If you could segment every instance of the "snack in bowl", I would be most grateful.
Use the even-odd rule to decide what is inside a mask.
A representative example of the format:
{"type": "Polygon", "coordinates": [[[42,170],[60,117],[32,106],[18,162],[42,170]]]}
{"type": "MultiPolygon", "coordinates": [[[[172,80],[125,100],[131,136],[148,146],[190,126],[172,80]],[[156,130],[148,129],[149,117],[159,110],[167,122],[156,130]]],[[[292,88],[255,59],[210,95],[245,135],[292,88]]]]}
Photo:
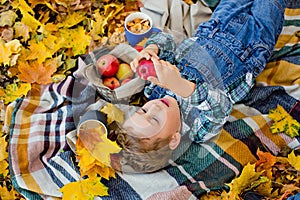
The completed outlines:
{"type": "Polygon", "coordinates": [[[133,33],[137,34],[141,34],[146,32],[151,28],[149,19],[136,18],[131,21],[128,21],[126,25],[127,29],[133,33]]]}
{"type": "Polygon", "coordinates": [[[133,12],[126,17],[124,23],[125,33],[126,39],[131,46],[134,47],[140,42],[144,40],[145,38],[149,38],[153,32],[160,32],[160,30],[156,28],[153,27],[153,22],[151,18],[147,14],[140,12],[133,12]]]}

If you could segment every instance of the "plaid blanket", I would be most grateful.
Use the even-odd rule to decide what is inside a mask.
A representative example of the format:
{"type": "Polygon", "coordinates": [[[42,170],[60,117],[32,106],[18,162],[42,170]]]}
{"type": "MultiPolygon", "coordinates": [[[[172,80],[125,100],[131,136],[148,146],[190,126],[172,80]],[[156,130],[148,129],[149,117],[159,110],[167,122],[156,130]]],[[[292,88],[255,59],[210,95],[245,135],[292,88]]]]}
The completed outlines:
{"type": "MultiPolygon", "coordinates": [[[[171,161],[169,166],[157,172],[148,174],[136,174],[118,173],[115,179],[102,179],[103,183],[108,187],[110,196],[98,198],[102,199],[197,199],[208,191],[218,190],[225,187],[225,183],[229,182],[240,173],[245,164],[257,161],[256,152],[258,148],[264,151],[268,151],[276,155],[280,153],[281,149],[287,146],[293,149],[300,148],[300,137],[292,139],[284,134],[273,135],[270,131],[271,122],[267,116],[268,112],[279,104],[285,108],[294,118],[300,121],[300,90],[299,86],[300,76],[300,47],[299,36],[300,4],[298,0],[288,1],[288,7],[285,13],[285,25],[278,42],[273,56],[263,73],[257,79],[257,84],[246,99],[235,106],[229,121],[225,125],[219,137],[203,144],[194,144],[189,142],[187,138],[183,138],[183,143],[179,146],[178,151],[184,149],[184,153],[177,158],[171,161]]],[[[30,200],[39,199],[59,199],[62,195],[58,190],[66,184],[76,181],[80,178],[74,153],[67,144],[66,134],[75,130],[78,118],[86,107],[95,100],[95,90],[74,76],[69,76],[62,82],[44,86],[34,85],[29,97],[18,99],[9,105],[6,114],[6,126],[10,127],[9,159],[11,179],[15,188],[25,197],[30,200]]]]}

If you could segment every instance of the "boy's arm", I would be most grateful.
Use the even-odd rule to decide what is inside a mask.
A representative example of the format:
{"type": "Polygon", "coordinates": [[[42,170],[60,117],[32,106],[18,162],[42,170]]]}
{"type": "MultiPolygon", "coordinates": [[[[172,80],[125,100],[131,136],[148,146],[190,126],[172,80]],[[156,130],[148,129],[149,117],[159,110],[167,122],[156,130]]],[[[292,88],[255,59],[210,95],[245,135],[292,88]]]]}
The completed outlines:
{"type": "Polygon", "coordinates": [[[159,50],[158,55],[161,60],[170,61],[168,62],[173,63],[175,58],[175,55],[176,45],[172,35],[162,32],[158,32],[160,33],[154,33],[147,41],[144,46],[145,49],[148,45],[153,44],[157,45],[159,50]]]}
{"type": "Polygon", "coordinates": [[[185,123],[185,127],[189,127],[188,133],[191,139],[197,143],[204,142],[213,137],[219,134],[223,126],[227,120],[232,110],[233,104],[229,96],[221,90],[213,88],[205,83],[198,83],[196,89],[192,95],[187,98],[180,98],[180,106],[182,114],[183,123],[185,123]]]}

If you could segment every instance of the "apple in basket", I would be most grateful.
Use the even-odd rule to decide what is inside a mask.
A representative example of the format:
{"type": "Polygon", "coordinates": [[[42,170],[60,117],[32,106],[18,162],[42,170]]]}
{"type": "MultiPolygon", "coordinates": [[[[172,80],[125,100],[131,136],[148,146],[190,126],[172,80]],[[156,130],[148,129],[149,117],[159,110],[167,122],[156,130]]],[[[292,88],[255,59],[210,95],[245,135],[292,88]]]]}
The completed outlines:
{"type": "Polygon", "coordinates": [[[114,56],[110,54],[105,54],[98,59],[96,63],[97,69],[100,75],[104,76],[105,77],[109,77],[114,76],[117,72],[119,68],[119,63],[118,59],[114,56]]]}
{"type": "Polygon", "coordinates": [[[142,79],[147,80],[147,79],[149,76],[153,76],[156,77],[156,73],[154,65],[152,61],[150,60],[143,59],[139,62],[139,66],[137,68],[137,73],[142,79]]]}
{"type": "Polygon", "coordinates": [[[129,64],[125,63],[121,63],[119,66],[119,68],[116,74],[116,78],[121,82],[125,80],[126,79],[131,79],[134,75],[134,73],[129,64]]]}
{"type": "Polygon", "coordinates": [[[117,88],[121,85],[120,84],[119,80],[115,77],[105,77],[103,80],[103,85],[104,85],[110,89],[113,90],[116,88],[117,88]]]}

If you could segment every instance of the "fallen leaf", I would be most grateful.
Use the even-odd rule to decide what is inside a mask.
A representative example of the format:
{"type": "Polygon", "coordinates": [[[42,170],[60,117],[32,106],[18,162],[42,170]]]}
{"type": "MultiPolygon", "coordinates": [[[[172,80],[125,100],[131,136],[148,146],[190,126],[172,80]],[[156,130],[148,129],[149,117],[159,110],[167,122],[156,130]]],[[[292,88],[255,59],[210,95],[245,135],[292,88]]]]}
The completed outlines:
{"type": "Polygon", "coordinates": [[[15,22],[16,17],[17,19],[17,14],[13,11],[11,10],[7,10],[9,11],[2,11],[0,14],[0,27],[8,26],[12,27],[15,22]]]}
{"type": "Polygon", "coordinates": [[[20,22],[17,22],[15,23],[13,28],[14,28],[15,37],[17,38],[22,37],[21,41],[22,41],[26,42],[30,37],[29,31],[29,27],[25,24],[20,22]]]}
{"type": "Polygon", "coordinates": [[[12,57],[13,54],[18,54],[21,50],[21,45],[19,40],[15,39],[5,43],[0,37],[0,50],[1,54],[0,55],[0,64],[9,65],[11,65],[10,64],[12,57]]]}
{"type": "Polygon", "coordinates": [[[279,133],[283,132],[292,138],[299,135],[300,125],[300,123],[287,113],[282,106],[278,105],[277,106],[276,108],[269,111],[268,117],[274,121],[270,128],[272,133],[279,133]]]}
{"type": "Polygon", "coordinates": [[[263,172],[256,172],[255,169],[255,164],[252,164],[248,163],[243,169],[241,173],[238,177],[234,179],[228,184],[227,184],[230,188],[230,190],[228,194],[229,199],[239,199],[239,195],[248,187],[252,184],[251,183],[258,180],[262,173],[263,172]]]}
{"type": "Polygon", "coordinates": [[[37,58],[37,62],[40,64],[44,62],[47,58],[51,58],[52,54],[47,47],[46,47],[44,42],[40,42],[30,41],[29,44],[30,53],[27,58],[27,60],[36,60],[37,58]]]}
{"type": "Polygon", "coordinates": [[[89,177],[96,176],[94,175],[99,175],[104,178],[108,180],[110,176],[111,177],[115,177],[115,170],[111,168],[110,159],[110,155],[113,153],[117,153],[120,151],[120,147],[118,147],[116,143],[109,141],[108,140],[104,134],[103,135],[102,133],[103,137],[99,136],[99,140],[102,145],[96,145],[89,147],[89,151],[86,147],[82,142],[80,138],[80,133],[76,145],[76,151],[79,162],[78,165],[80,169],[81,175],[82,176],[86,175],[89,177]],[[109,158],[106,157],[108,156],[109,158]]]}
{"type": "Polygon", "coordinates": [[[0,137],[0,161],[4,161],[3,160],[8,158],[8,154],[6,150],[7,150],[7,143],[5,139],[5,136],[1,136],[3,137],[0,137]]]}
{"type": "Polygon", "coordinates": [[[12,191],[10,191],[6,188],[8,187],[2,187],[0,184],[0,199],[7,200],[15,199],[14,198],[14,192],[12,191]]]}
{"type": "Polygon", "coordinates": [[[121,124],[124,122],[124,113],[118,108],[112,104],[111,103],[107,103],[101,110],[101,112],[105,113],[106,115],[107,113],[107,118],[108,124],[110,124],[114,121],[115,121],[121,124]]]}
{"type": "Polygon", "coordinates": [[[260,151],[258,148],[257,155],[259,158],[259,160],[255,163],[256,167],[256,171],[260,172],[264,172],[269,179],[273,178],[272,177],[272,167],[276,162],[277,160],[275,156],[273,156],[270,152],[266,152],[260,151]]]}
{"type": "Polygon", "coordinates": [[[72,48],[73,56],[85,54],[87,49],[87,47],[90,43],[91,41],[91,37],[87,35],[83,27],[82,26],[78,26],[80,27],[74,29],[70,29],[64,28],[60,29],[60,37],[64,39],[63,40],[61,44],[62,45],[67,48],[72,48]]]}
{"type": "Polygon", "coordinates": [[[300,156],[296,156],[293,150],[288,156],[288,159],[287,159],[290,164],[291,165],[298,171],[300,171],[300,156]]]}
{"type": "Polygon", "coordinates": [[[4,100],[4,103],[7,104],[10,102],[14,101],[14,100],[27,94],[31,89],[31,84],[27,83],[20,83],[18,84],[15,83],[7,85],[4,91],[5,91],[5,94],[1,97],[0,98],[2,100],[4,100]]]}
{"type": "Polygon", "coordinates": [[[25,10],[21,7],[19,9],[22,15],[23,16],[21,21],[22,23],[28,25],[26,26],[30,27],[30,32],[35,32],[40,25],[43,25],[38,20],[34,18],[34,16],[30,14],[25,10]]]}
{"type": "Polygon", "coordinates": [[[63,27],[68,28],[72,27],[76,25],[85,19],[86,19],[86,15],[87,13],[83,11],[77,11],[79,12],[74,12],[70,14],[68,14],[65,20],[57,24],[59,28],[63,27]]]}
{"type": "Polygon", "coordinates": [[[95,144],[95,147],[93,151],[92,150],[92,155],[94,155],[99,161],[103,163],[107,166],[111,166],[110,155],[116,153],[118,153],[122,150],[121,149],[117,143],[112,141],[108,139],[106,135],[101,135],[100,137],[102,141],[95,144]]]}
{"type": "Polygon", "coordinates": [[[62,187],[60,190],[63,194],[62,200],[83,200],[94,199],[94,197],[99,196],[108,196],[108,188],[100,182],[101,178],[97,177],[92,177],[94,178],[89,178],[75,182],[70,183],[62,187]]]}
{"type": "Polygon", "coordinates": [[[50,64],[48,65],[41,64],[36,61],[32,61],[34,62],[30,62],[30,64],[27,62],[20,62],[18,68],[18,69],[20,72],[20,74],[18,76],[19,79],[24,82],[29,83],[47,84],[52,82],[51,75],[57,70],[56,66],[50,64]]]}
{"type": "Polygon", "coordinates": [[[0,160],[0,175],[4,176],[5,178],[7,176],[9,172],[8,167],[9,166],[7,161],[6,160],[2,160],[1,162],[0,160]]]}

